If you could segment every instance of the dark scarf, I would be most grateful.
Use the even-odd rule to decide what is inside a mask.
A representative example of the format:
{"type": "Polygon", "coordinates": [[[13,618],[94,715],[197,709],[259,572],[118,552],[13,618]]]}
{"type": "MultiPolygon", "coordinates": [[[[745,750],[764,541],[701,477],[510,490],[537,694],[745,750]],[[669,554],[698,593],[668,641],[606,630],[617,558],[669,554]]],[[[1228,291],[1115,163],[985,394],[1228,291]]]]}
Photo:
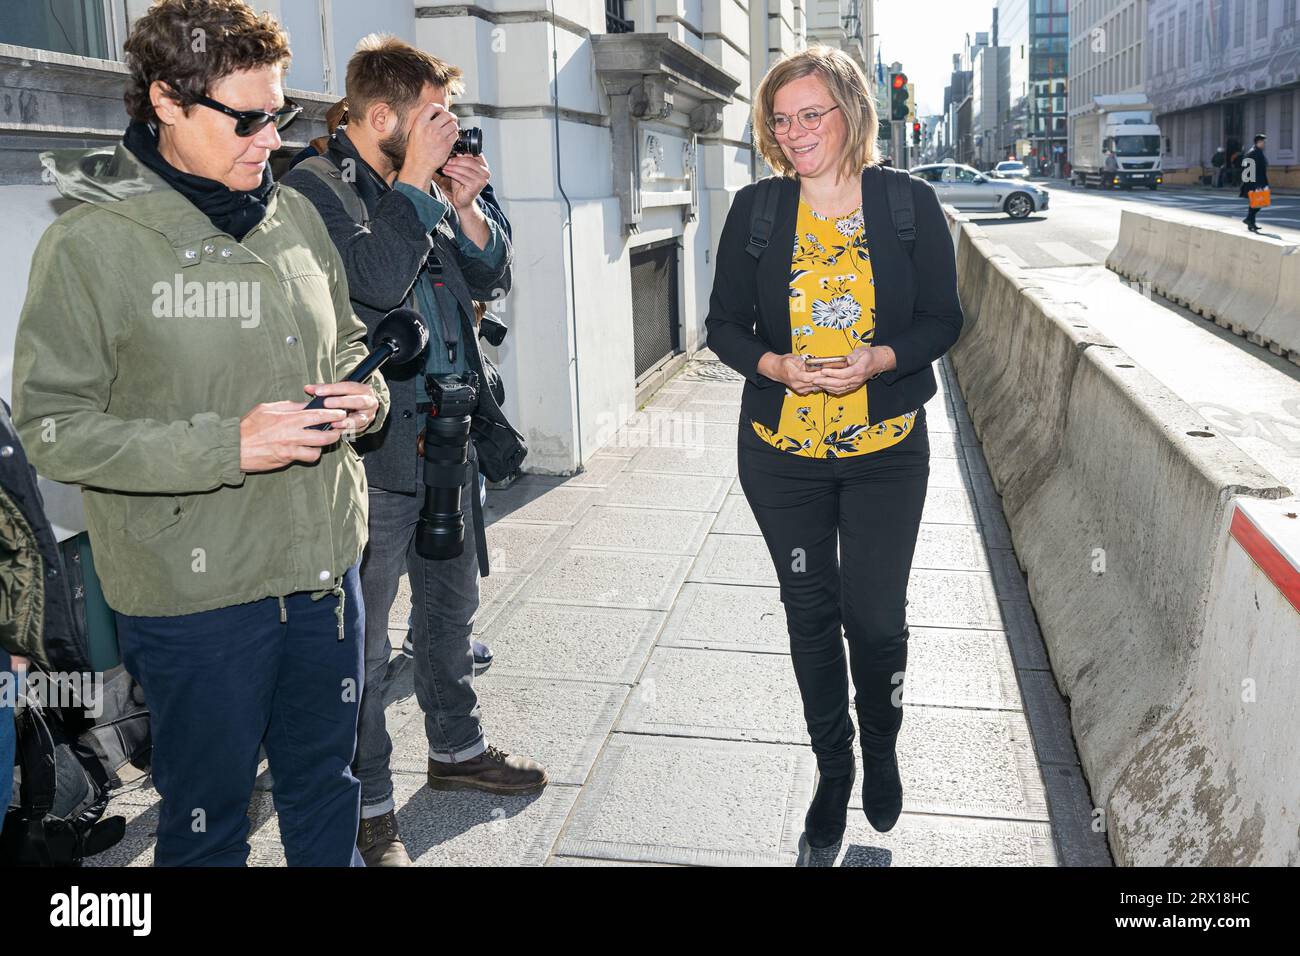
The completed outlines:
{"type": "Polygon", "coordinates": [[[158,149],[158,136],[146,122],[132,121],[124,134],[123,144],[138,159],[194,204],[218,228],[240,241],[265,218],[269,196],[274,184],[269,161],[266,166],[261,184],[252,191],[235,191],[217,181],[180,171],[165,160],[158,149]]]}

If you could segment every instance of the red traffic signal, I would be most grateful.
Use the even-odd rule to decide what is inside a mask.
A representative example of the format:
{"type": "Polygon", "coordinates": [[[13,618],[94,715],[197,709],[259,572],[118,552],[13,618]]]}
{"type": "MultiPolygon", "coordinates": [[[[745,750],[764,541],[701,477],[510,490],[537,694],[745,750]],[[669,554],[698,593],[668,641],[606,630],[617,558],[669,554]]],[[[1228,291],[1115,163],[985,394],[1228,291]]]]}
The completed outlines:
{"type": "Polygon", "coordinates": [[[895,90],[904,89],[907,85],[908,80],[905,74],[899,73],[892,74],[892,88],[895,90]]]}
{"type": "Polygon", "coordinates": [[[914,122],[912,128],[914,134],[919,134],[921,130],[921,126],[920,122],[914,122]]]}

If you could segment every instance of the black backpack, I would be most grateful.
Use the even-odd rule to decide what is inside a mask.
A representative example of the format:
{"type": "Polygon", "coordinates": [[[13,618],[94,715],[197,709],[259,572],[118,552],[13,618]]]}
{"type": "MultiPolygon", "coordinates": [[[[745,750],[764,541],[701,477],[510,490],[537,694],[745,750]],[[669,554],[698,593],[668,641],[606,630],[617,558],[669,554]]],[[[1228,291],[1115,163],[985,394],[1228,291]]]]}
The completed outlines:
{"type": "Polygon", "coordinates": [[[83,858],[106,850],[124,838],[126,821],[122,816],[103,817],[116,776],[110,774],[85,736],[77,737],[59,708],[48,708],[29,700],[17,713],[16,792],[19,804],[8,811],[0,837],[0,866],[79,866],[83,858]]]}
{"type": "MultiPolygon", "coordinates": [[[[882,167],[881,171],[885,176],[887,200],[898,238],[911,257],[916,236],[914,208],[909,171],[882,167]]],[[[774,176],[759,180],[751,213],[750,238],[746,251],[757,260],[767,247],[778,209],[781,185],[786,181],[784,177],[774,176]]]]}

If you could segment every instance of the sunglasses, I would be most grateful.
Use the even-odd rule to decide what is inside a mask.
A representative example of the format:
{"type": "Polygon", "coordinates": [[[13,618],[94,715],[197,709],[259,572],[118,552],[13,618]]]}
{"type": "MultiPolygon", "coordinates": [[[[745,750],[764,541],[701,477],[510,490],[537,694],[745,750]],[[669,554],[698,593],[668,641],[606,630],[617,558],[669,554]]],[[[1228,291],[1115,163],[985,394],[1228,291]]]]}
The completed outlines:
{"type": "Polygon", "coordinates": [[[278,111],[273,113],[262,110],[236,110],[208,97],[200,95],[195,97],[197,104],[219,111],[236,119],[235,132],[237,136],[245,137],[254,135],[273,122],[277,130],[284,130],[302,111],[303,107],[287,99],[284,106],[278,111]]]}

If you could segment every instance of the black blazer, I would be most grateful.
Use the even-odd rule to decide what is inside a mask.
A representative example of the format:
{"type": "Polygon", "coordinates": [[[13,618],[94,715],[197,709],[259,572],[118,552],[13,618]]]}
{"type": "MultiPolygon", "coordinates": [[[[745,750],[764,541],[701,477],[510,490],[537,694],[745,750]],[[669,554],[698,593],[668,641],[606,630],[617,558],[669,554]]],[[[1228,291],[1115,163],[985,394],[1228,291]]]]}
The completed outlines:
{"type": "Polygon", "coordinates": [[[1243,159],[1243,169],[1244,167],[1244,159],[1255,159],[1255,174],[1254,181],[1248,183],[1243,179],[1239,192],[1240,198],[1247,198],[1248,192],[1269,187],[1268,174],[1268,162],[1263,150],[1257,147],[1252,147],[1245,155],[1243,159]]]}
{"type": "MultiPolygon", "coordinates": [[[[868,166],[862,173],[863,214],[874,279],[876,325],[872,345],[892,347],[898,366],[866,382],[869,425],[921,408],[938,390],[932,366],[959,338],[964,319],[958,295],[954,249],[949,228],[933,185],[911,176],[917,236],[911,258],[896,234],[885,194],[885,170],[868,166]]],[[[706,321],[707,343],[722,362],[745,376],[741,414],[774,430],[778,425],[786,387],[756,371],[759,358],[769,350],[781,355],[793,351],[788,294],[799,199],[798,178],[784,179],[770,243],[757,262],[746,252],[756,183],[744,186],[736,195],[726,220],[716,254],[714,282],[706,321]]]]}

